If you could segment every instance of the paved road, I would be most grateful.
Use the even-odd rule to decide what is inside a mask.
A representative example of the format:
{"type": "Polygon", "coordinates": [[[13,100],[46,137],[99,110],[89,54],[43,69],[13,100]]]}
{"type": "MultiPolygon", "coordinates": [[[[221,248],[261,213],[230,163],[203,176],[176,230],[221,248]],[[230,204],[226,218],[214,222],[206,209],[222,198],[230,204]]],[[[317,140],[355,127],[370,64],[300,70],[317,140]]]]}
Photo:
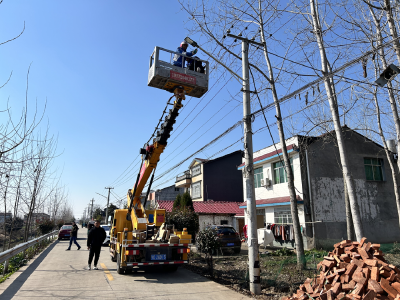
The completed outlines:
{"type": "Polygon", "coordinates": [[[19,299],[125,299],[155,299],[159,300],[170,299],[213,299],[217,300],[227,299],[231,300],[250,299],[203,277],[181,268],[175,273],[139,271],[130,275],[120,275],[116,273],[116,263],[111,262],[107,247],[103,247],[99,262],[100,270],[86,270],[89,251],[86,250],[86,230],[81,228],[78,241],[83,248],[78,251],[74,244],[71,251],[64,251],[68,246],[69,241],[57,241],[50,246],[28,265],[22,268],[3,283],[0,284],[0,300],[19,299]]]}

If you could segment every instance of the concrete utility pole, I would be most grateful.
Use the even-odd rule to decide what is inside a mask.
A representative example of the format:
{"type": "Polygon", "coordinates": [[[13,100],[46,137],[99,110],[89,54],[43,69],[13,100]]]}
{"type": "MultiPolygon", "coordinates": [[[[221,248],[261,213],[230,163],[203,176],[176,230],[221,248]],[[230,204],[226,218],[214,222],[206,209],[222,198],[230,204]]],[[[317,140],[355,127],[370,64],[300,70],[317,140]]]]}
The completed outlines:
{"type": "Polygon", "coordinates": [[[243,175],[245,179],[247,210],[247,216],[249,221],[248,240],[249,272],[249,279],[250,291],[257,295],[261,294],[260,277],[260,271],[258,251],[257,228],[256,207],[254,181],[253,156],[252,131],[251,124],[251,111],[250,102],[248,49],[250,43],[259,46],[264,47],[263,44],[238,36],[233,35],[227,32],[227,36],[237,39],[242,41],[242,74],[243,78],[238,75],[215,57],[200,46],[194,41],[187,36],[184,40],[194,47],[197,47],[216,61],[229,71],[237,80],[242,80],[243,102],[244,128],[244,141],[245,163],[243,170],[243,175]]]}
{"type": "Polygon", "coordinates": [[[91,202],[92,200],[91,207],[91,219],[93,222],[93,202],[95,201],[93,197],[92,199],[91,202]]]}
{"type": "Polygon", "coordinates": [[[250,220],[248,235],[249,276],[250,284],[250,291],[257,295],[261,293],[260,278],[260,269],[258,249],[257,230],[257,223],[254,180],[253,153],[252,132],[251,117],[250,94],[249,71],[248,57],[249,49],[249,43],[260,44],[238,36],[228,34],[226,35],[242,41],[242,75],[243,81],[242,85],[243,97],[244,134],[244,142],[245,164],[243,171],[243,175],[245,179],[246,196],[248,220],[250,220]]]}
{"type": "Polygon", "coordinates": [[[105,187],[105,189],[108,189],[108,196],[107,201],[106,214],[106,218],[105,220],[107,226],[108,224],[108,209],[109,205],[110,191],[110,190],[115,188],[111,187],[105,187]]]}

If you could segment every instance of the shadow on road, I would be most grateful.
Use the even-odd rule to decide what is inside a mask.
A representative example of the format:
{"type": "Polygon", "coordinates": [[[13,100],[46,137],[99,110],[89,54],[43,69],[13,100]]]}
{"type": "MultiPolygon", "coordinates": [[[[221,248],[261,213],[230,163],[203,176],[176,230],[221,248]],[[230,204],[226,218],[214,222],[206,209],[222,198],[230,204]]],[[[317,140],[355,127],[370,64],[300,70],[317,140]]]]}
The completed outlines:
{"type": "MultiPolygon", "coordinates": [[[[153,267],[142,268],[136,269],[130,274],[124,274],[119,276],[133,277],[134,280],[138,282],[154,283],[159,284],[170,284],[183,283],[200,282],[204,282],[209,281],[209,279],[194,273],[182,267],[181,267],[175,272],[173,272],[166,270],[161,266],[153,267]],[[144,277],[144,279],[140,279],[140,277],[144,277]]],[[[108,269],[111,271],[112,269],[108,269]]]]}
{"type": "Polygon", "coordinates": [[[8,300],[12,299],[22,286],[29,277],[46,257],[48,254],[54,247],[60,241],[56,241],[53,243],[46,249],[29,265],[27,269],[22,272],[14,281],[14,282],[9,285],[4,291],[1,295],[1,300],[8,300]]]}

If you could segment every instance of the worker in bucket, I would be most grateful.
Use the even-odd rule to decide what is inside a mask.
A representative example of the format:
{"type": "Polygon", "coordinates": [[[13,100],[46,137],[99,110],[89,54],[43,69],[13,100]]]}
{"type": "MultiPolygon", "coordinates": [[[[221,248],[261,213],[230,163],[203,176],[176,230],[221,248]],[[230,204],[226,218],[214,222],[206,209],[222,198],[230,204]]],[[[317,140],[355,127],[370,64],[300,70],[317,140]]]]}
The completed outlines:
{"type": "MultiPolygon", "coordinates": [[[[176,52],[178,52],[187,56],[190,57],[196,54],[198,50],[196,49],[190,52],[187,52],[188,44],[186,41],[183,41],[180,45],[180,47],[178,47],[176,52]]],[[[184,67],[185,66],[184,61],[185,63],[185,57],[181,56],[182,55],[175,54],[173,58],[173,65],[180,67],[184,67]]]]}

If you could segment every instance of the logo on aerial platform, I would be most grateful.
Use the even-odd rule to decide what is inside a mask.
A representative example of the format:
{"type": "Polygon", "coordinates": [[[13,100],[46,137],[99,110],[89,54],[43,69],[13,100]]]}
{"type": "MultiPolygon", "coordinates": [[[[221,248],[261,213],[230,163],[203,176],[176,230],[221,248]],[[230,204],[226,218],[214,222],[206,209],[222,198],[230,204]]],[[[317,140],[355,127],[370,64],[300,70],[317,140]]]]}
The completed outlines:
{"type": "Polygon", "coordinates": [[[196,85],[196,78],[193,76],[188,75],[179,73],[171,70],[170,73],[170,79],[175,80],[186,83],[194,85],[196,85]]]}

